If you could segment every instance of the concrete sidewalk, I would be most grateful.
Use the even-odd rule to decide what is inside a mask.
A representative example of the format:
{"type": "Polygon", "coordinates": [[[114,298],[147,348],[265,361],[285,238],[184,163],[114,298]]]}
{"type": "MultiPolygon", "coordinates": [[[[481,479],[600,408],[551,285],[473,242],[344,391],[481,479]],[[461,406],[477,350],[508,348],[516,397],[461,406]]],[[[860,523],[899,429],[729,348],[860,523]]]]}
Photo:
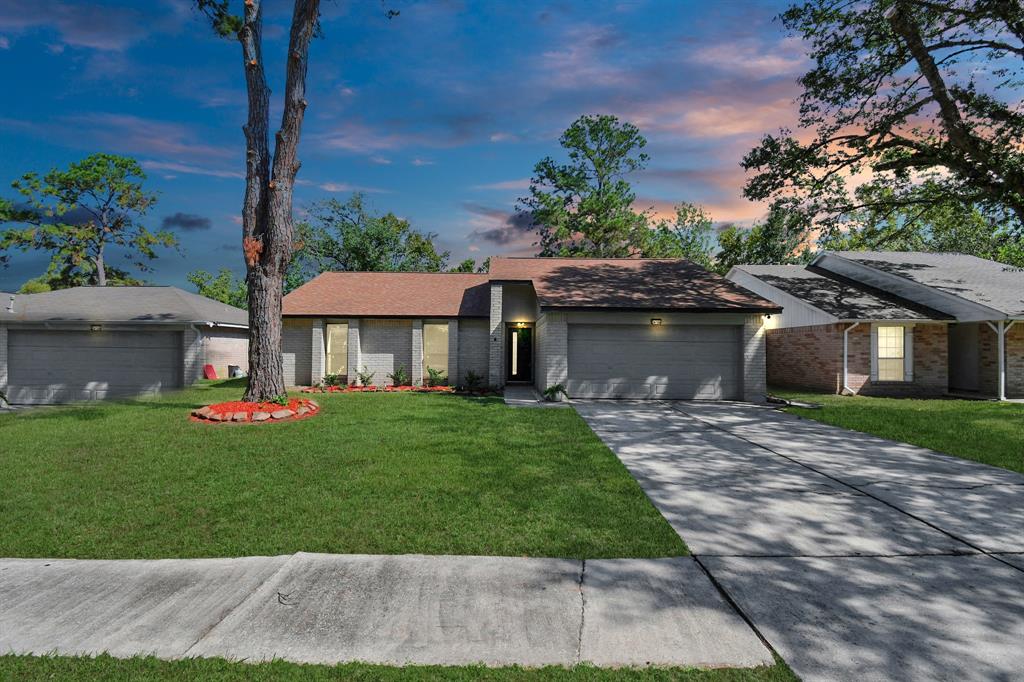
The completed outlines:
{"type": "Polygon", "coordinates": [[[603,666],[641,665],[721,667],[747,667],[773,663],[769,650],[720,595],[698,564],[690,558],[587,561],[494,557],[326,555],[301,553],[290,556],[184,560],[116,561],[0,559],[0,652],[133,655],[152,654],[166,658],[217,656],[255,661],[277,658],[314,664],[359,661],[386,664],[574,665],[583,661],[603,666]]]}

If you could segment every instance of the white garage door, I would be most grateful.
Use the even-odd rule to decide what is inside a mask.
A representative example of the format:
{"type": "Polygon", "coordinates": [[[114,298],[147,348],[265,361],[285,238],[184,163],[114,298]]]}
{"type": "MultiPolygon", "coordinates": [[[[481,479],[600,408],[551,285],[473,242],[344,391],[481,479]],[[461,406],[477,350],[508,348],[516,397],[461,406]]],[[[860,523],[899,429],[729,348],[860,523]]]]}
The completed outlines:
{"type": "Polygon", "coordinates": [[[163,389],[179,387],[182,381],[181,332],[64,331],[46,330],[10,330],[8,337],[9,400],[13,403],[57,403],[78,400],[94,400],[156,393],[163,389]]]}
{"type": "Polygon", "coordinates": [[[739,399],[741,391],[740,327],[733,325],[680,326],[622,325],[568,325],[568,376],[567,389],[570,397],[593,398],[735,399],[739,399]]]}

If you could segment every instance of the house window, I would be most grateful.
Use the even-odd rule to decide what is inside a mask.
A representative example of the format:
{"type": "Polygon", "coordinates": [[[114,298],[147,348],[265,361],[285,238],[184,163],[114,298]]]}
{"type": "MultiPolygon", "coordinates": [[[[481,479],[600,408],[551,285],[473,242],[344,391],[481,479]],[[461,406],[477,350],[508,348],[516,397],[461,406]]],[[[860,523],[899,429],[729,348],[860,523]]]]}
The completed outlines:
{"type": "Polygon", "coordinates": [[[427,368],[443,372],[447,377],[448,367],[448,352],[449,346],[448,323],[424,323],[423,328],[423,376],[427,378],[427,368]]]}
{"type": "Polygon", "coordinates": [[[348,354],[348,324],[327,324],[325,328],[326,344],[326,374],[347,376],[348,372],[347,364],[348,354]]]}
{"type": "Polygon", "coordinates": [[[878,326],[877,331],[877,375],[878,381],[906,381],[905,363],[906,359],[905,346],[905,332],[903,326],[878,326]]]}

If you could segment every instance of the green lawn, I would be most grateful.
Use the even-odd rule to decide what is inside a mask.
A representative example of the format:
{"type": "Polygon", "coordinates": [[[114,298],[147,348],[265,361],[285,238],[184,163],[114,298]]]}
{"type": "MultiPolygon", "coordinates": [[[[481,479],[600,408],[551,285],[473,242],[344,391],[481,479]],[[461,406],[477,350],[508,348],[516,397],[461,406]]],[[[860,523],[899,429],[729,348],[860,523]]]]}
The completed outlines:
{"type": "Polygon", "coordinates": [[[218,659],[192,659],[164,661],[153,658],[117,659],[106,656],[95,658],[73,657],[37,657],[0,655],[0,678],[7,680],[197,680],[355,680],[359,681],[450,680],[511,682],[558,681],[574,682],[610,680],[648,682],[675,680],[689,682],[796,682],[796,676],[780,661],[775,666],[750,669],[606,669],[582,666],[571,669],[552,667],[540,669],[430,666],[394,667],[359,664],[332,666],[300,665],[281,661],[259,664],[233,663],[218,659]]]}
{"type": "Polygon", "coordinates": [[[923,400],[841,396],[772,389],[773,394],[793,399],[824,404],[822,409],[785,408],[788,412],[819,421],[925,447],[975,461],[1024,473],[1024,405],[983,401],[940,399],[923,400]]]}
{"type": "Polygon", "coordinates": [[[158,399],[31,410],[0,418],[0,557],[146,558],[275,555],[298,551],[379,554],[408,553],[586,558],[675,556],[686,553],[686,547],[613,454],[598,440],[573,410],[510,409],[499,400],[428,394],[342,394],[317,396],[322,412],[311,420],[269,425],[211,425],[188,422],[188,410],[202,404],[239,398],[242,390],[237,381],[204,385],[158,399]]]}

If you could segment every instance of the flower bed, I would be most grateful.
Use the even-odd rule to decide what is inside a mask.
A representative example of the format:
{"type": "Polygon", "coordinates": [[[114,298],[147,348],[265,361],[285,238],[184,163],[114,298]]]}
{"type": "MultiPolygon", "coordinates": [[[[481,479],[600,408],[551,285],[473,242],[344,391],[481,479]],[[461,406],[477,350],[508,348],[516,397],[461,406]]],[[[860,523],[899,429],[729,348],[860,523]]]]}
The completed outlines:
{"type": "Polygon", "coordinates": [[[277,422],[303,419],[315,416],[319,411],[320,407],[314,400],[308,399],[291,398],[286,406],[275,402],[254,402],[236,401],[213,404],[195,410],[190,414],[193,421],[209,423],[248,423],[277,422]]]}
{"type": "Polygon", "coordinates": [[[372,392],[408,392],[431,393],[452,393],[456,390],[450,386],[379,386],[372,385],[364,386],[333,386],[314,386],[301,389],[303,393],[349,393],[372,392]]]}

